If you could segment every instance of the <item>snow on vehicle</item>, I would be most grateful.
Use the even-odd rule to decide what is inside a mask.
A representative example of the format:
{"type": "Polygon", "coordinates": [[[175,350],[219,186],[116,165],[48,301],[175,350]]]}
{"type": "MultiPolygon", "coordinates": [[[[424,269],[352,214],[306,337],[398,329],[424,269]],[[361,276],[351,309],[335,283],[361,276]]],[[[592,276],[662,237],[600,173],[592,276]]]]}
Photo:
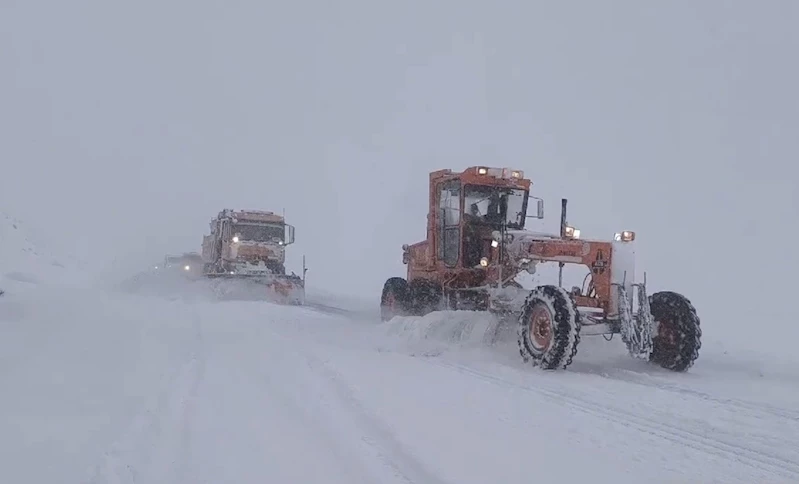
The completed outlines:
{"type": "Polygon", "coordinates": [[[285,223],[284,217],[269,211],[224,209],[210,223],[211,234],[204,236],[202,246],[203,272],[207,277],[228,281],[245,281],[267,289],[262,293],[267,299],[288,304],[303,305],[305,300],[305,260],[303,256],[303,273],[301,277],[293,273],[287,275],[285,267],[285,248],[295,241],[295,227],[285,223]]]}
{"type": "Polygon", "coordinates": [[[700,321],[691,302],[681,294],[665,291],[647,295],[645,281],[635,282],[635,232],[622,230],[611,240],[582,240],[580,231],[566,222],[566,199],[562,200],[561,234],[536,233],[525,229],[526,218],[544,219],[544,200],[530,195],[531,182],[521,170],[476,166],[459,173],[446,169],[429,174],[429,209],[426,240],[403,247],[403,263],[407,264],[407,278],[391,277],[384,283],[381,299],[382,320],[386,321],[396,316],[423,316],[435,310],[476,310],[491,312],[501,324],[516,325],[517,342],[522,359],[544,369],[566,368],[575,356],[581,336],[620,334],[631,356],[648,360],[675,371],[687,371],[698,357],[701,335],[700,321]],[[556,262],[559,266],[558,284],[539,285],[531,290],[525,289],[516,279],[524,272],[535,274],[537,263],[556,262]],[[562,288],[563,267],[567,264],[581,265],[588,270],[582,287],[562,288]],[[536,200],[535,215],[527,216],[529,200],[536,200]]]}

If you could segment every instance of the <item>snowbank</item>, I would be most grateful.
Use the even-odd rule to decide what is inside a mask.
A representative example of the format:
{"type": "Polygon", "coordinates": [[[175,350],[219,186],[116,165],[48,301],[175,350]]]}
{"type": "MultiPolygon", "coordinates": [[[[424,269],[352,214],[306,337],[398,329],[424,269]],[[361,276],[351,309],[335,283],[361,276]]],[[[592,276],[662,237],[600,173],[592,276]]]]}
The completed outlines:
{"type": "MultiPolygon", "coordinates": [[[[799,372],[799,356],[791,354],[777,354],[754,347],[734,346],[723,342],[723,335],[705,334],[698,360],[685,376],[680,376],[649,363],[631,358],[617,334],[608,342],[601,336],[583,336],[572,364],[567,371],[575,373],[591,373],[607,375],[621,375],[630,373],[651,374],[659,377],[684,379],[697,375],[713,378],[719,377],[735,386],[741,377],[754,381],[785,382],[794,380],[799,372]]],[[[416,356],[438,356],[444,354],[455,354],[465,357],[474,357],[517,368],[527,367],[518,354],[516,330],[515,324],[500,326],[495,318],[486,313],[467,311],[443,311],[431,313],[423,317],[397,317],[370,330],[375,341],[380,341],[383,348],[416,356]]],[[[795,394],[796,384],[787,389],[789,394],[795,394]]]]}

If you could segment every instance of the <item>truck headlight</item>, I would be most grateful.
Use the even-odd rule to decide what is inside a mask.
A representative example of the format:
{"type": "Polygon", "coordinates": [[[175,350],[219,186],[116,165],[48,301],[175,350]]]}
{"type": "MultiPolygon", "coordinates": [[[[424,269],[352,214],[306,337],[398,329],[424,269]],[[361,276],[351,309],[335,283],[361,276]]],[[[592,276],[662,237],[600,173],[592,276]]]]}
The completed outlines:
{"type": "Polygon", "coordinates": [[[483,267],[487,267],[489,264],[489,260],[487,257],[483,257],[480,261],[480,266],[483,267]]]}
{"type": "Polygon", "coordinates": [[[232,239],[232,242],[237,243],[239,242],[239,238],[238,236],[234,236],[232,239]]]}
{"type": "Polygon", "coordinates": [[[184,270],[187,271],[191,270],[190,269],[190,267],[191,266],[188,265],[184,266],[184,270]]]}
{"type": "Polygon", "coordinates": [[[635,232],[631,231],[622,231],[624,232],[617,233],[615,234],[614,239],[615,241],[628,242],[635,240],[635,232]]]}
{"type": "Polygon", "coordinates": [[[499,242],[495,239],[491,241],[491,245],[493,248],[497,248],[499,246],[499,242]]]}
{"type": "Polygon", "coordinates": [[[565,229],[565,237],[573,239],[579,239],[580,237],[580,230],[570,226],[566,226],[565,229]]]}

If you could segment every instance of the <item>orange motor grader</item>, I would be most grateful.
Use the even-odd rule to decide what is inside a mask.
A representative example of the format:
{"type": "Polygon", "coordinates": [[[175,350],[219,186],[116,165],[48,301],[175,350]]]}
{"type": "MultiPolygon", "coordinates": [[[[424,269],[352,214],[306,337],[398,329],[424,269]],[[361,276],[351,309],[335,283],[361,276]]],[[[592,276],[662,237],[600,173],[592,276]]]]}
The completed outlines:
{"type": "Polygon", "coordinates": [[[700,321],[691,302],[681,294],[667,291],[646,295],[646,281],[635,282],[635,232],[621,231],[611,240],[582,240],[579,231],[566,222],[567,200],[562,200],[560,234],[548,234],[526,230],[527,218],[544,219],[544,201],[530,195],[531,182],[521,170],[475,166],[458,173],[446,168],[429,174],[429,208],[426,240],[402,247],[407,277],[390,277],[384,284],[381,299],[381,314],[384,322],[398,316],[422,316],[437,310],[473,310],[490,312],[502,323],[516,324],[519,350],[523,360],[543,369],[567,368],[575,355],[581,336],[620,334],[631,356],[649,360],[674,371],[686,371],[694,363],[701,345],[700,321]],[[545,284],[527,290],[515,279],[524,272],[535,274],[536,264],[556,261],[560,270],[558,284],[545,284]],[[581,265],[589,270],[581,287],[563,288],[562,271],[565,264],[581,265]],[[535,214],[528,216],[532,201],[535,214]]]}

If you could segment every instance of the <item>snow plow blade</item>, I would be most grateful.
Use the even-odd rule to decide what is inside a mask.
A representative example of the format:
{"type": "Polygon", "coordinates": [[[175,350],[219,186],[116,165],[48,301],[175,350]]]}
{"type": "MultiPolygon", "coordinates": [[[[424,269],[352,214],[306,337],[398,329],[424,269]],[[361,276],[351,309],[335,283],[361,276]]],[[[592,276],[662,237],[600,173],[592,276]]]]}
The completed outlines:
{"type": "Polygon", "coordinates": [[[305,293],[304,284],[301,278],[295,275],[284,275],[280,274],[272,275],[219,274],[206,274],[212,281],[212,285],[216,294],[222,299],[247,300],[264,300],[280,304],[293,305],[305,305],[305,293]]]}

